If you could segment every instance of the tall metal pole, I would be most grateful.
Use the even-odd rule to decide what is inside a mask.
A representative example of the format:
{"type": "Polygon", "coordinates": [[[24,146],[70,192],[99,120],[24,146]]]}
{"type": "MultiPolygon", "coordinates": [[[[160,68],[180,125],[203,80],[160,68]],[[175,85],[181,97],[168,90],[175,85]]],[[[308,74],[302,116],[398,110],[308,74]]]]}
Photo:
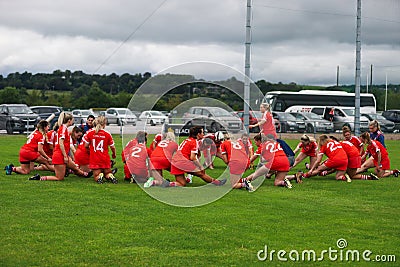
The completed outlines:
{"type": "Polygon", "coordinates": [[[247,5],[246,26],[246,31],[245,52],[245,71],[244,92],[244,123],[245,129],[248,129],[249,123],[249,112],[250,90],[250,62],[251,40],[251,0],[247,0],[247,5]]]}
{"type": "Polygon", "coordinates": [[[373,77],[372,79],[373,70],[373,66],[371,63],[370,68],[370,89],[372,93],[372,83],[373,77]]]}
{"type": "Polygon", "coordinates": [[[338,88],[339,84],[339,64],[337,67],[337,73],[336,77],[337,75],[336,80],[336,85],[338,88]]]}
{"type": "Polygon", "coordinates": [[[361,81],[360,76],[361,48],[361,43],[360,39],[361,31],[361,0],[357,0],[357,18],[356,39],[356,63],[355,84],[355,135],[359,136],[360,132],[360,87],[361,81]]]}
{"type": "Polygon", "coordinates": [[[387,97],[388,87],[387,76],[387,72],[385,75],[386,79],[385,80],[385,107],[384,109],[386,112],[387,108],[387,97]]]}

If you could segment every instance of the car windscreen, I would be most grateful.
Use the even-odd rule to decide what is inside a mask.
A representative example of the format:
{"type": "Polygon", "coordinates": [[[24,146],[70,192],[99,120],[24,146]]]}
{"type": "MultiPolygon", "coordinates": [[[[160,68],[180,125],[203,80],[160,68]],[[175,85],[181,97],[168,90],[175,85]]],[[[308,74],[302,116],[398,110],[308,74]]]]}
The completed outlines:
{"type": "Polygon", "coordinates": [[[310,119],[318,119],[318,120],[322,118],[318,115],[314,113],[306,113],[303,115],[310,119]]]}
{"type": "Polygon", "coordinates": [[[209,111],[216,117],[231,117],[232,115],[227,111],[221,108],[210,108],[209,111]]]}
{"type": "Polygon", "coordinates": [[[163,116],[163,114],[161,112],[157,111],[150,111],[150,114],[153,116],[163,116]]]}
{"type": "Polygon", "coordinates": [[[282,119],[283,121],[286,120],[296,120],[296,119],[292,114],[286,113],[279,113],[279,119],[282,119]]]}
{"type": "Polygon", "coordinates": [[[25,106],[9,106],[8,109],[9,109],[9,113],[14,114],[31,114],[33,113],[31,109],[29,107],[25,106]]]}
{"type": "Polygon", "coordinates": [[[353,109],[343,109],[344,113],[349,116],[354,116],[355,114],[355,110],[353,109]]]}

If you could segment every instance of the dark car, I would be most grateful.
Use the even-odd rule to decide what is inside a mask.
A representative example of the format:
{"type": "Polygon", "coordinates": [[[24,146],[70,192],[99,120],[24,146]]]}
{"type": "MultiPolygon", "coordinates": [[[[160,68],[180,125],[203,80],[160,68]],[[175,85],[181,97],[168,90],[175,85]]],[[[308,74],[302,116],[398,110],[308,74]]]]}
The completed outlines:
{"type": "Polygon", "coordinates": [[[387,119],[383,116],[379,114],[373,113],[375,114],[361,114],[361,115],[366,117],[371,121],[375,120],[378,121],[379,124],[382,131],[385,132],[391,133],[392,132],[395,130],[395,123],[387,119]]]}
{"type": "Polygon", "coordinates": [[[382,116],[386,118],[386,119],[391,121],[395,123],[400,123],[400,110],[387,110],[382,112],[382,116]]]}
{"type": "Polygon", "coordinates": [[[298,119],[300,119],[304,121],[306,125],[306,132],[311,133],[317,132],[321,132],[328,133],[333,132],[333,127],[334,129],[333,123],[327,120],[323,119],[318,115],[314,113],[310,112],[291,112],[292,115],[298,119]]]}
{"type": "Polygon", "coordinates": [[[31,106],[30,109],[35,113],[39,115],[42,119],[46,119],[53,115],[54,113],[54,117],[50,122],[50,128],[53,128],[54,125],[58,120],[60,113],[64,110],[60,107],[56,106],[31,106]]]}
{"type": "Polygon", "coordinates": [[[292,114],[285,112],[272,112],[274,119],[278,119],[280,123],[280,132],[295,132],[304,133],[306,129],[305,122],[302,120],[295,118],[292,114]]]}
{"type": "MultiPolygon", "coordinates": [[[[257,111],[249,110],[249,125],[253,125],[258,123],[262,118],[262,114],[263,115],[260,111],[257,111]]],[[[280,122],[275,117],[274,119],[274,124],[277,132],[280,131],[280,122]]],[[[243,123],[244,121],[244,111],[238,111],[234,113],[240,118],[243,123]]],[[[260,128],[259,127],[255,127],[250,129],[250,132],[256,132],[256,133],[260,132],[260,128]]]]}
{"type": "Polygon", "coordinates": [[[2,104],[0,107],[0,130],[6,130],[8,134],[13,134],[14,131],[19,131],[17,132],[22,133],[25,131],[33,131],[41,118],[35,113],[25,104],[2,104]]]}

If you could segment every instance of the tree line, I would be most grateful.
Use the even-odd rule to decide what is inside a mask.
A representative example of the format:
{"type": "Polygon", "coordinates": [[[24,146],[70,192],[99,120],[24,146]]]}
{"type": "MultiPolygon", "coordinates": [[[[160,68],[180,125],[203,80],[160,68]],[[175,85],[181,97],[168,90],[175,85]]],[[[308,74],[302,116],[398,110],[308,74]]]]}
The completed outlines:
{"type": "MultiPolygon", "coordinates": [[[[24,103],[30,106],[37,105],[54,105],[69,109],[79,108],[83,109],[92,108],[127,107],[132,97],[143,84],[153,76],[149,72],[133,74],[126,73],[121,75],[113,73],[108,75],[86,74],[81,71],[57,70],[50,74],[42,73],[33,74],[28,72],[18,73],[20,72],[11,73],[4,77],[0,74],[0,103],[24,103]]],[[[234,77],[214,84],[197,79],[189,75],[166,74],[161,80],[157,75],[151,81],[151,86],[142,93],[143,102],[147,101],[146,94],[154,94],[163,87],[165,83],[171,84],[171,80],[177,84],[159,99],[153,109],[160,110],[170,110],[179,104],[191,98],[202,97],[215,98],[229,105],[236,110],[243,109],[243,101],[241,96],[232,92],[226,88],[236,88],[239,92],[243,87],[243,83],[234,77]]],[[[354,85],[347,85],[336,87],[328,87],[299,85],[295,83],[284,84],[280,83],[272,83],[264,80],[254,82],[263,94],[272,91],[297,91],[307,89],[330,90],[341,90],[354,93],[354,85]]],[[[394,108],[399,108],[400,98],[400,85],[393,85],[388,85],[387,109],[394,108]]],[[[370,92],[374,94],[377,100],[377,110],[383,110],[385,105],[385,85],[375,85],[370,92]]],[[[262,95],[257,95],[250,98],[262,98],[262,95]]],[[[362,92],[366,91],[366,87],[361,87],[362,92]]]]}

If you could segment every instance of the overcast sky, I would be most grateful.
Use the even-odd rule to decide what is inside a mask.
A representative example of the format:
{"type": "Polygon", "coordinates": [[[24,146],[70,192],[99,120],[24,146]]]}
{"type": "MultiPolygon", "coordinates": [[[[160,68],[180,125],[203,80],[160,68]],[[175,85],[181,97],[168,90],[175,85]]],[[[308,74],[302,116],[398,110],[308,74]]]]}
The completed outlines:
{"type": "MultiPolygon", "coordinates": [[[[79,0],[60,1],[48,0],[0,0],[0,74],[5,76],[13,72],[50,73],[58,69],[103,74],[143,73],[147,71],[155,74],[177,64],[195,61],[209,61],[227,65],[244,73],[246,0],[155,0],[151,1],[135,0],[79,0]]],[[[262,79],[273,82],[319,85],[335,85],[337,65],[340,69],[340,84],[354,84],[355,74],[356,0],[252,0],[251,78],[255,81],[262,79]]],[[[384,84],[387,73],[389,83],[400,84],[400,0],[362,0],[361,61],[362,84],[366,83],[372,63],[374,84],[379,83],[384,84]]]]}

